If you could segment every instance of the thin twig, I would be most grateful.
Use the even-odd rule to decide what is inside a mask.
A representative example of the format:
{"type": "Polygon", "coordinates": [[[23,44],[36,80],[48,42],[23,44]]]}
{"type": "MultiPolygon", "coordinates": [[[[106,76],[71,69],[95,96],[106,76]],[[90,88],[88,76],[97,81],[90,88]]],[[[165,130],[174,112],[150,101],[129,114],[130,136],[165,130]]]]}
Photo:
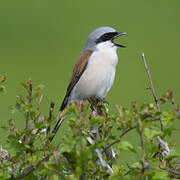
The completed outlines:
{"type": "Polygon", "coordinates": [[[32,80],[28,80],[27,84],[29,85],[28,95],[28,99],[29,103],[30,104],[32,100],[32,80]]]}
{"type": "MultiPolygon", "coordinates": [[[[150,72],[150,70],[148,68],[145,57],[144,53],[142,53],[142,59],[144,63],[145,67],[148,77],[150,85],[149,89],[151,89],[155,103],[156,103],[157,110],[160,112],[160,109],[159,102],[154,89],[153,86],[151,77],[150,72]]],[[[161,130],[162,132],[164,128],[163,125],[161,118],[160,121],[161,130]]]]}
{"type": "MultiPolygon", "coordinates": [[[[32,79],[28,80],[27,85],[28,83],[28,93],[27,100],[28,100],[27,104],[30,105],[32,100],[32,89],[33,91],[32,84],[32,80],[30,80],[32,79]]],[[[29,130],[29,126],[30,112],[27,112],[26,115],[26,124],[25,129],[28,130],[29,130]]],[[[28,138],[25,134],[24,138],[24,142],[25,140],[28,144],[31,138],[31,136],[28,136],[28,138]]]]}
{"type": "MultiPolygon", "coordinates": [[[[29,85],[28,94],[27,98],[28,100],[28,104],[31,104],[32,98],[32,80],[28,80],[27,84],[29,85]]],[[[29,117],[30,113],[28,111],[26,114],[26,131],[29,127],[29,117]]]]}
{"type": "Polygon", "coordinates": [[[50,104],[49,117],[49,118],[47,119],[52,120],[52,115],[55,104],[55,102],[51,102],[50,104]]]}
{"type": "Polygon", "coordinates": [[[40,105],[41,103],[44,95],[42,93],[39,100],[39,102],[37,104],[37,110],[39,113],[40,105]]]}
{"type": "MultiPolygon", "coordinates": [[[[142,53],[142,59],[144,63],[145,67],[148,77],[150,85],[150,88],[152,92],[156,105],[157,108],[160,113],[160,108],[157,96],[156,95],[155,91],[153,87],[152,80],[150,74],[150,72],[146,63],[146,61],[144,53],[142,53]]],[[[164,157],[169,154],[171,154],[170,150],[167,143],[158,136],[156,138],[159,144],[159,146],[162,150],[162,155],[164,155],[164,157]]],[[[161,130],[162,132],[164,128],[162,122],[161,117],[160,115],[160,120],[161,130]]]]}
{"type": "Polygon", "coordinates": [[[177,118],[180,118],[180,109],[178,108],[176,103],[175,102],[174,95],[173,97],[173,92],[170,88],[170,90],[168,90],[168,92],[171,98],[170,97],[170,102],[172,105],[176,113],[177,118]]]}
{"type": "Polygon", "coordinates": [[[143,136],[141,124],[141,122],[139,118],[137,118],[138,124],[139,133],[140,137],[140,141],[142,153],[142,158],[143,164],[144,166],[145,158],[146,154],[144,145],[143,136]]]}
{"type": "Polygon", "coordinates": [[[179,118],[180,116],[180,111],[175,102],[174,98],[172,98],[171,101],[172,104],[174,109],[176,112],[177,117],[179,118]]]}
{"type": "MultiPolygon", "coordinates": [[[[48,120],[52,121],[50,120],[52,120],[54,105],[55,107],[55,102],[51,102],[50,105],[49,115],[48,120]]],[[[49,125],[47,129],[47,135],[49,133],[51,128],[50,125],[49,125]]]]}
{"type": "MultiPolygon", "coordinates": [[[[141,119],[137,116],[138,117],[134,117],[137,119],[138,126],[137,126],[139,130],[140,141],[142,154],[142,170],[143,174],[149,167],[149,163],[145,160],[146,153],[144,143],[143,136],[143,132],[141,119]]],[[[148,180],[148,176],[145,176],[145,180],[148,180]]]]}
{"type": "Polygon", "coordinates": [[[159,117],[157,118],[152,118],[148,121],[160,121],[161,118],[159,117]]]}
{"type": "Polygon", "coordinates": [[[134,127],[131,127],[125,130],[119,135],[117,139],[105,147],[103,151],[101,152],[103,153],[112,146],[117,143],[120,142],[121,137],[122,137],[130,131],[138,127],[136,126],[132,126],[134,127]]]}

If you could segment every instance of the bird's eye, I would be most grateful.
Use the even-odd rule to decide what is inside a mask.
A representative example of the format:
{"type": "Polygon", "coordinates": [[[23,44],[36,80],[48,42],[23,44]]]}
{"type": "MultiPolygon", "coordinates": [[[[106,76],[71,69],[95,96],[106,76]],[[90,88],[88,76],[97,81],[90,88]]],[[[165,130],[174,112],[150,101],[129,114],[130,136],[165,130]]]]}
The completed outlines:
{"type": "Polygon", "coordinates": [[[108,38],[108,34],[105,34],[105,38],[108,38]]]}
{"type": "Polygon", "coordinates": [[[104,42],[105,41],[109,40],[109,34],[104,34],[102,38],[104,42]]]}
{"type": "Polygon", "coordinates": [[[107,33],[103,35],[98,39],[97,38],[96,43],[104,42],[109,40],[114,36],[114,32],[109,32],[111,33],[107,33]]]}

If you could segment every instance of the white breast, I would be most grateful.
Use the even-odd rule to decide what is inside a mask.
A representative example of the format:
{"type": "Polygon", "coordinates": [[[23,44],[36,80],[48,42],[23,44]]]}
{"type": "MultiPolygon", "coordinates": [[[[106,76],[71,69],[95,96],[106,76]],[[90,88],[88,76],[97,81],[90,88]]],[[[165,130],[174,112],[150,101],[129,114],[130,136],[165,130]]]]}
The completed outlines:
{"type": "Polygon", "coordinates": [[[118,58],[116,52],[117,47],[116,47],[110,42],[105,42],[97,45],[97,51],[94,51],[90,57],[86,69],[82,75],[78,82],[73,89],[70,97],[71,97],[70,101],[77,101],[87,99],[93,96],[99,97],[100,98],[104,98],[110,89],[113,83],[115,75],[115,71],[118,60],[118,58]]]}

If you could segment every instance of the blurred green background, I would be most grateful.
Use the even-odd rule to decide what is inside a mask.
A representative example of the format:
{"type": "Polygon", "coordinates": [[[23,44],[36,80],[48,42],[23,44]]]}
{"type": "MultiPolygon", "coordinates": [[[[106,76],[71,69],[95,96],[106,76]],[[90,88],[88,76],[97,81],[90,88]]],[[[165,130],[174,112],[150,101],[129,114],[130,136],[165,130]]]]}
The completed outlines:
{"type": "MultiPolygon", "coordinates": [[[[15,104],[15,95],[23,91],[20,83],[30,78],[36,83],[43,83],[46,87],[44,93],[48,96],[46,104],[43,110],[48,109],[48,103],[52,100],[58,103],[56,107],[57,112],[63,98],[72,70],[75,61],[84,46],[87,36],[96,28],[102,26],[111,26],[119,31],[123,31],[129,33],[127,37],[118,38],[128,47],[125,49],[118,49],[119,62],[114,85],[106,98],[110,103],[110,109],[114,111],[116,103],[128,107],[131,101],[136,100],[139,104],[143,102],[153,102],[151,91],[145,90],[148,85],[147,76],[141,58],[141,53],[144,52],[149,66],[152,71],[153,82],[158,96],[162,95],[169,88],[173,89],[175,93],[176,99],[180,105],[180,85],[179,83],[180,73],[179,69],[180,65],[180,0],[153,0],[149,1],[141,0],[134,1],[130,0],[122,1],[113,0],[109,1],[97,0],[86,1],[82,0],[77,1],[73,0],[62,1],[58,0],[32,0],[28,1],[22,0],[0,0],[0,73],[6,75],[8,80],[6,93],[0,95],[0,107],[1,123],[6,124],[9,118],[14,116],[10,114],[9,107],[15,104]]],[[[4,143],[5,133],[1,129],[0,134],[0,144],[4,143]]],[[[177,138],[180,134],[177,130],[174,136],[177,138]]],[[[19,126],[23,126],[23,122],[18,122],[19,126]]]]}

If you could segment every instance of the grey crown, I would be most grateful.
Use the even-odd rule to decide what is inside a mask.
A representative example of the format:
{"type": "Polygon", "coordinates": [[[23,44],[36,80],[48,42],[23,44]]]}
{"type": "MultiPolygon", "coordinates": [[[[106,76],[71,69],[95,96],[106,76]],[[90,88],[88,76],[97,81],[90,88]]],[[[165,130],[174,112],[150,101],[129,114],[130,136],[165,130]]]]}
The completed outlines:
{"type": "Polygon", "coordinates": [[[106,27],[107,26],[103,27],[100,27],[96,29],[89,35],[84,48],[84,51],[88,50],[93,51],[97,50],[96,49],[96,43],[95,41],[104,34],[110,32],[116,32],[116,30],[110,27],[106,27]]]}

